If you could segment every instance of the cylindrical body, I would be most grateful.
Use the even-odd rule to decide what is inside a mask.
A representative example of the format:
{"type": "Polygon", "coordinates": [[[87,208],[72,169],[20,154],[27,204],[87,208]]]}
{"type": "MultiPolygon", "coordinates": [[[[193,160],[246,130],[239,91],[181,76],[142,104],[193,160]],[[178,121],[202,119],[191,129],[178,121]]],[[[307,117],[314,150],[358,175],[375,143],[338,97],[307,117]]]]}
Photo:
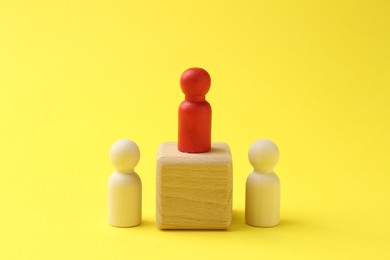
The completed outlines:
{"type": "Polygon", "coordinates": [[[245,218],[247,224],[258,227],[271,227],[279,224],[280,220],[280,182],[278,176],[274,173],[263,173],[253,172],[247,177],[246,188],[246,199],[245,218]]]}
{"type": "Polygon", "coordinates": [[[212,112],[210,104],[205,100],[201,101],[195,101],[185,100],[180,104],[178,114],[179,118],[178,119],[179,126],[178,127],[178,147],[179,151],[183,152],[194,153],[201,153],[210,151],[211,147],[211,130],[212,112]]]}
{"type": "Polygon", "coordinates": [[[141,180],[136,172],[128,173],[120,173],[116,171],[110,176],[108,183],[108,223],[113,226],[122,227],[129,227],[138,225],[141,223],[142,209],[142,185],[141,180]]]}

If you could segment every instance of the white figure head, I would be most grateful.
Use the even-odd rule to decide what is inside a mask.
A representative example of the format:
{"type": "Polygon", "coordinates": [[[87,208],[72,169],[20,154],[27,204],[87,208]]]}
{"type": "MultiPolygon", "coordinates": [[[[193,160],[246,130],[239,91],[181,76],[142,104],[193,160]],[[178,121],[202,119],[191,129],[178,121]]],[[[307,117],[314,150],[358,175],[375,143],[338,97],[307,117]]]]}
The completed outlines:
{"type": "Polygon", "coordinates": [[[278,148],[275,143],[270,140],[266,139],[261,139],[254,142],[251,146],[248,152],[248,157],[250,162],[254,168],[255,171],[261,173],[272,173],[273,169],[276,165],[279,159],[279,152],[278,148]]]}
{"type": "Polygon", "coordinates": [[[134,171],[134,167],[138,164],[140,157],[140,151],[136,143],[128,139],[120,139],[114,143],[111,147],[110,152],[110,159],[112,163],[118,172],[123,173],[130,173],[134,171]]]}

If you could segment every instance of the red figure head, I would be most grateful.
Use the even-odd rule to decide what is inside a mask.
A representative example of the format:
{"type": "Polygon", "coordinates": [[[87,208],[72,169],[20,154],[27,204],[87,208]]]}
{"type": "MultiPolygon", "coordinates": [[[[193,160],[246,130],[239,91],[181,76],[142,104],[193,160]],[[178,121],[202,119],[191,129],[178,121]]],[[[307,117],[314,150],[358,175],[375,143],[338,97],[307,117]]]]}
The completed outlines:
{"type": "Polygon", "coordinates": [[[185,71],[184,71],[181,77],[180,82],[181,88],[185,95],[187,100],[197,101],[201,101],[205,99],[205,96],[209,90],[211,84],[211,80],[210,76],[207,71],[201,68],[191,68],[185,71]]]}

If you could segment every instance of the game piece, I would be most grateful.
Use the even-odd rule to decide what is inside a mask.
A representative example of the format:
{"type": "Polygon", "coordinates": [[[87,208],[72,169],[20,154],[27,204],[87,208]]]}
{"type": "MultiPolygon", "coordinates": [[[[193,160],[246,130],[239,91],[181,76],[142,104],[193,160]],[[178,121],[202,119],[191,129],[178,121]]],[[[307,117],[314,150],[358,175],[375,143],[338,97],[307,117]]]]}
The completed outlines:
{"type": "Polygon", "coordinates": [[[162,229],[228,229],[231,223],[232,213],[232,159],[229,147],[226,143],[212,143],[212,149],[207,153],[182,153],[177,148],[177,143],[173,142],[168,142],[160,144],[157,157],[156,202],[156,218],[157,226],[162,229]]]}
{"type": "Polygon", "coordinates": [[[249,160],[255,170],[248,176],[246,184],[246,197],[245,218],[247,224],[258,227],[271,227],[279,224],[280,220],[280,182],[278,176],[272,171],[279,159],[279,150],[275,143],[267,139],[262,139],[253,143],[250,148],[248,154],[249,160]]]}
{"type": "Polygon", "coordinates": [[[182,74],[180,82],[181,88],[185,95],[185,100],[179,105],[178,132],[178,148],[181,152],[196,153],[208,152],[211,148],[211,121],[212,113],[210,104],[205,100],[205,96],[209,90],[211,83],[211,78],[207,71],[201,68],[190,68],[182,74]]]}
{"type": "Polygon", "coordinates": [[[112,146],[110,152],[110,159],[116,170],[112,174],[109,178],[108,183],[108,223],[113,226],[122,227],[129,227],[138,225],[141,223],[142,201],[142,186],[141,179],[134,170],[134,167],[138,164],[140,157],[140,152],[137,144],[130,140],[126,139],[122,139],[115,142],[112,146]]]}

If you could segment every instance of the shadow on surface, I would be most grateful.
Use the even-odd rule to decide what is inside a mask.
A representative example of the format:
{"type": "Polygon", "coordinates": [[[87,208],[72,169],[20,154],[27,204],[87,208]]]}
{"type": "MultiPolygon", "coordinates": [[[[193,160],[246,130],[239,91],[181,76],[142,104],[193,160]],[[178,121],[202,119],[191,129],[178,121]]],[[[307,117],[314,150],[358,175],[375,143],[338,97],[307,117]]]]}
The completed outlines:
{"type": "Polygon", "coordinates": [[[245,215],[244,211],[240,210],[233,210],[232,215],[232,222],[230,228],[226,230],[214,229],[166,229],[162,230],[157,227],[154,219],[143,219],[141,225],[137,226],[140,227],[150,229],[155,229],[162,232],[258,232],[259,230],[270,229],[282,229],[299,226],[301,224],[291,219],[282,219],[279,225],[273,227],[263,228],[251,226],[245,223],[245,215]]]}
{"type": "Polygon", "coordinates": [[[156,224],[154,220],[146,219],[142,219],[142,221],[140,225],[140,226],[145,227],[149,227],[154,226],[155,228],[156,224]]]}
{"type": "Polygon", "coordinates": [[[230,227],[228,230],[229,232],[233,232],[242,230],[246,228],[245,217],[244,211],[237,210],[233,210],[232,215],[232,222],[230,227]]]}
{"type": "Polygon", "coordinates": [[[257,227],[246,224],[245,219],[245,213],[244,211],[234,210],[233,212],[232,219],[232,223],[230,229],[227,231],[234,232],[243,232],[241,231],[249,232],[253,231],[255,232],[259,230],[270,229],[282,229],[299,226],[302,225],[298,222],[294,221],[294,219],[289,219],[291,218],[284,219],[282,218],[279,224],[275,226],[271,227],[257,227]]]}

